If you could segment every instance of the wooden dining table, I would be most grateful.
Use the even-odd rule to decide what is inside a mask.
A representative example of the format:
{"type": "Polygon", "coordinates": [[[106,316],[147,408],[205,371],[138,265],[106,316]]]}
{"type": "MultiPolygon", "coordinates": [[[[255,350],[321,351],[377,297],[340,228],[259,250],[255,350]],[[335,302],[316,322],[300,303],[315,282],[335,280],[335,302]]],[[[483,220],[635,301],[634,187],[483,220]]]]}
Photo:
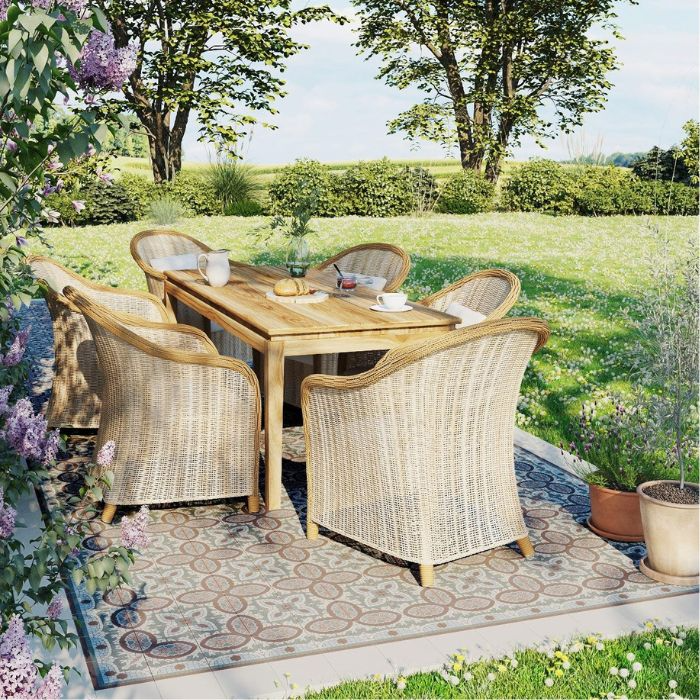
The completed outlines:
{"type": "Polygon", "coordinates": [[[377,312],[369,308],[376,303],[377,292],[361,286],[350,292],[336,289],[334,270],[309,270],[305,278],[311,288],[327,292],[330,296],[320,303],[282,303],[265,296],[279,279],[290,277],[284,267],[250,265],[231,261],[231,277],[225,287],[210,287],[196,270],[166,271],[165,300],[172,308],[182,303],[253,347],[254,366],[264,386],[265,465],[265,502],[268,510],[279,509],[281,500],[284,376],[285,357],[313,354],[315,371],[320,367],[318,356],[329,353],[388,349],[453,330],[460,319],[411,302],[412,310],[398,313],[377,312]]]}

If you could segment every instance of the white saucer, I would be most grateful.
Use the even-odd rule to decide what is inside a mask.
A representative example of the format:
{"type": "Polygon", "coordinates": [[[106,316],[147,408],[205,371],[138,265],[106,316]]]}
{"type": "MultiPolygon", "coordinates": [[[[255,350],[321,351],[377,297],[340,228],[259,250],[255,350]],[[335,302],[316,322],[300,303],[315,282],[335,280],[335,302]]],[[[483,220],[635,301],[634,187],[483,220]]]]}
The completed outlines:
{"type": "Polygon", "coordinates": [[[393,313],[404,312],[413,310],[413,307],[409,305],[404,305],[396,309],[390,309],[378,304],[370,306],[370,309],[376,311],[389,313],[393,313]]]}

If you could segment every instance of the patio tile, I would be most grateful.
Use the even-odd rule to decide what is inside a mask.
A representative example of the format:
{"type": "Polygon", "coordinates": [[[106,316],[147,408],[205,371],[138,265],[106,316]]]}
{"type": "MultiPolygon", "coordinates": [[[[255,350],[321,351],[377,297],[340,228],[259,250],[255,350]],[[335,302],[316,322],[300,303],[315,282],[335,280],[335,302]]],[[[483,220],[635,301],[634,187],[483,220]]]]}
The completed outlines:
{"type": "Polygon", "coordinates": [[[420,671],[427,671],[436,669],[444,664],[446,657],[442,650],[432,643],[432,636],[413,639],[403,640],[379,645],[375,648],[387,659],[391,666],[393,675],[404,675],[420,671]]]}
{"type": "Polygon", "coordinates": [[[93,697],[97,700],[156,700],[162,697],[154,680],[149,682],[137,683],[95,691],[93,697]]]}
{"type": "Polygon", "coordinates": [[[317,689],[339,683],[341,679],[338,673],[324,654],[315,654],[302,657],[283,659],[272,662],[272,667],[282,679],[285,686],[289,686],[291,690],[290,695],[297,695],[306,690],[317,689]],[[291,688],[292,683],[297,688],[291,688]]]}
{"type": "Polygon", "coordinates": [[[383,676],[393,675],[395,671],[394,667],[385,654],[381,652],[382,645],[368,646],[329,652],[324,655],[342,680],[356,680],[370,677],[376,674],[383,676]]]}
{"type": "Polygon", "coordinates": [[[263,663],[213,671],[212,674],[227,698],[248,698],[269,697],[280,691],[284,685],[284,678],[280,676],[270,663],[263,663]]]}
{"type": "Polygon", "coordinates": [[[228,697],[212,671],[156,680],[156,685],[162,698],[175,700],[197,698],[224,699],[228,697]]]}

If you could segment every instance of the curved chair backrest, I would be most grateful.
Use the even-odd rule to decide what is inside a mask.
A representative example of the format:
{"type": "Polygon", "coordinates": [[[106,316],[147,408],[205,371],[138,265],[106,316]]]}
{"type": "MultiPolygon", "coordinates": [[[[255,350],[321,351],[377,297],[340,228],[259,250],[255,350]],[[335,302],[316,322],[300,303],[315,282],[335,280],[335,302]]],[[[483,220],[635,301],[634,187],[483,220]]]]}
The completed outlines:
{"type": "Polygon", "coordinates": [[[158,229],[141,231],[133,237],[130,244],[130,251],[133,258],[145,274],[149,291],[163,300],[164,294],[164,285],[165,275],[150,265],[151,259],[191,253],[205,253],[212,250],[208,245],[188,235],[174,230],[158,229]]]}
{"type": "Polygon", "coordinates": [[[484,314],[490,320],[503,318],[516,302],[520,294],[521,284],[517,276],[508,270],[498,269],[488,269],[479,271],[464,277],[445,288],[421,300],[421,304],[440,311],[445,311],[451,303],[456,302],[484,314]]]}
{"type": "Polygon", "coordinates": [[[320,263],[316,269],[324,270],[335,263],[341,270],[383,277],[387,280],[385,291],[390,292],[399,288],[406,278],[410,270],[410,258],[404,250],[397,246],[381,243],[369,243],[355,246],[347,249],[320,263]]]}
{"type": "Polygon", "coordinates": [[[309,507],[323,510],[322,524],[387,553],[412,561],[439,563],[524,536],[513,462],[513,435],[520,384],[531,355],[545,344],[549,334],[548,325],[539,319],[521,318],[485,322],[388,352],[371,371],[351,377],[310,376],[301,387],[305,426],[317,426],[307,431],[307,459],[314,475],[309,487],[309,507]],[[353,493],[376,493],[389,528],[384,528],[363,511],[361,518],[352,507],[323,509],[327,503],[353,503],[353,493]],[[342,480],[332,476],[340,454],[344,463],[358,466],[344,471],[342,480]],[[351,401],[342,394],[350,391],[351,401]]]}
{"type": "Polygon", "coordinates": [[[71,286],[89,298],[115,311],[134,314],[147,320],[169,322],[173,320],[171,314],[150,294],[135,290],[124,290],[100,284],[85,278],[54,260],[44,256],[33,255],[27,261],[36,279],[43,281],[46,285],[47,301],[52,315],[62,307],[73,313],[81,314],[80,310],[63,295],[64,287],[71,286]]]}
{"type": "Polygon", "coordinates": [[[168,322],[174,319],[157,298],[145,292],[115,289],[87,280],[49,257],[31,256],[27,261],[36,278],[45,283],[47,304],[52,320],[55,362],[51,395],[46,412],[48,422],[51,427],[95,428],[99,425],[101,375],[95,352],[93,339],[83,314],[64,294],[64,288],[71,286],[87,297],[116,311],[131,314],[152,321],[168,322]]]}

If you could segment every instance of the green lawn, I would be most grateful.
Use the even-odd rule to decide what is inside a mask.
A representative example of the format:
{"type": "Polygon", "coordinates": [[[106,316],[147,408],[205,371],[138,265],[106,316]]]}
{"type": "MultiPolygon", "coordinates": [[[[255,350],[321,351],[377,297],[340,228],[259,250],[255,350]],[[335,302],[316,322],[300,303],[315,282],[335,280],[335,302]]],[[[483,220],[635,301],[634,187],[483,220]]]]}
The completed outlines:
{"type": "MultiPolygon", "coordinates": [[[[533,359],[524,383],[518,418],[518,425],[556,444],[563,440],[565,418],[578,412],[582,400],[592,400],[629,386],[630,378],[624,350],[633,341],[632,331],[625,319],[625,310],[631,307],[649,278],[645,261],[656,253],[648,225],[653,222],[669,231],[680,254],[687,240],[696,239],[697,217],[616,217],[602,218],[562,217],[517,213],[491,213],[471,216],[442,215],[372,219],[353,217],[315,220],[311,246],[318,260],[362,241],[383,241],[403,246],[411,255],[414,264],[405,288],[415,300],[474,270],[498,266],[510,269],[522,279],[523,293],[513,313],[543,317],[552,325],[552,336],[546,348],[533,359]]],[[[129,241],[135,233],[151,226],[147,221],[119,225],[48,229],[47,236],[54,249],[50,254],[82,273],[115,285],[145,288],[144,277],[129,255],[129,241]]],[[[255,231],[266,222],[263,218],[206,217],[183,220],[175,227],[214,246],[231,248],[233,258],[256,262],[283,261],[283,243],[278,237],[262,243],[255,231]]]]}
{"type": "Polygon", "coordinates": [[[350,681],[317,693],[306,694],[306,698],[619,698],[667,698],[671,697],[698,698],[698,629],[676,630],[649,629],[639,634],[624,636],[614,640],[603,640],[593,636],[581,639],[576,643],[555,646],[547,651],[527,650],[497,660],[469,663],[463,660],[470,651],[456,652],[441,672],[416,674],[405,678],[386,678],[367,681],[350,681]]]}

